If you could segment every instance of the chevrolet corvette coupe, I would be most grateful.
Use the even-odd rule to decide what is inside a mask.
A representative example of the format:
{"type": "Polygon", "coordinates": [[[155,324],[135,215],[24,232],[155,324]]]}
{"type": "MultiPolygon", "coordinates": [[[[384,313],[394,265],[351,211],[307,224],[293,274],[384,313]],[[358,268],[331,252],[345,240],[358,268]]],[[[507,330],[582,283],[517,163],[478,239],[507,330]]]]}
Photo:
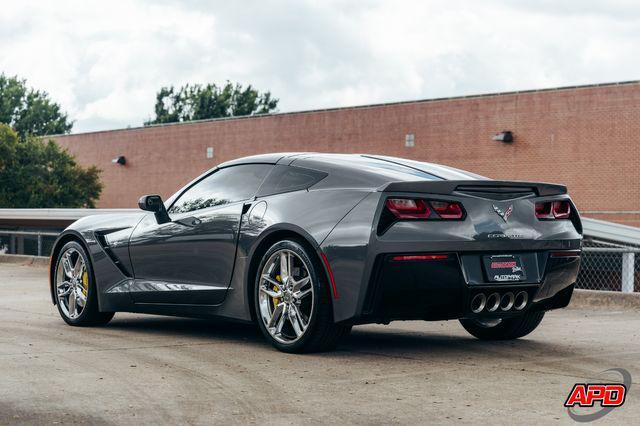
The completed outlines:
{"type": "Polygon", "coordinates": [[[394,320],[459,320],[468,332],[480,339],[515,339],[533,332],[548,310],[565,307],[570,301],[580,262],[582,234],[581,220],[564,186],[544,183],[492,180],[455,168],[398,158],[370,155],[298,153],[261,155],[230,161],[206,172],[164,202],[159,195],[144,195],[139,202],[140,212],[90,216],[73,223],[58,238],[53,248],[50,275],[51,298],[63,319],[72,326],[104,325],[119,311],[256,322],[267,340],[284,352],[310,352],[330,349],[358,323],[388,323],[394,320]]]}

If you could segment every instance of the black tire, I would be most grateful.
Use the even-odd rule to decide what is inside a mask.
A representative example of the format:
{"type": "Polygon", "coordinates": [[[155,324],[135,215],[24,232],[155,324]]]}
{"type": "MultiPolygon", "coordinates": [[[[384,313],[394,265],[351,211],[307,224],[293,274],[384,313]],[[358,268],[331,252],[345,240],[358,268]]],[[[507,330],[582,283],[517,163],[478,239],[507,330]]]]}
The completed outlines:
{"type": "Polygon", "coordinates": [[[63,255],[71,249],[77,251],[84,260],[87,272],[88,283],[86,303],[79,316],[71,319],[63,310],[56,286],[54,282],[54,288],[57,308],[63,320],[68,324],[72,326],[97,326],[107,324],[114,316],[114,312],[99,312],[97,293],[94,274],[91,261],[83,246],[75,241],[71,241],[63,246],[55,260],[54,280],[58,277],[58,270],[61,266],[60,260],[63,255]]]}
{"type": "Polygon", "coordinates": [[[503,319],[496,325],[490,326],[484,325],[476,320],[472,319],[461,319],[460,323],[470,334],[481,340],[510,340],[519,338],[527,335],[537,328],[544,316],[544,311],[526,312],[522,317],[503,319]]]}
{"type": "Polygon", "coordinates": [[[291,240],[282,240],[270,247],[262,257],[256,275],[254,285],[254,305],[256,316],[256,320],[263,334],[272,345],[281,351],[291,353],[306,353],[326,351],[334,348],[342,338],[349,334],[351,328],[351,324],[334,324],[331,294],[324,269],[317,257],[303,242],[291,240]],[[307,328],[297,341],[290,343],[284,343],[277,340],[271,335],[263,321],[259,304],[259,295],[260,277],[266,263],[273,254],[284,249],[294,252],[304,262],[313,283],[314,296],[311,310],[312,314],[307,328]]]}

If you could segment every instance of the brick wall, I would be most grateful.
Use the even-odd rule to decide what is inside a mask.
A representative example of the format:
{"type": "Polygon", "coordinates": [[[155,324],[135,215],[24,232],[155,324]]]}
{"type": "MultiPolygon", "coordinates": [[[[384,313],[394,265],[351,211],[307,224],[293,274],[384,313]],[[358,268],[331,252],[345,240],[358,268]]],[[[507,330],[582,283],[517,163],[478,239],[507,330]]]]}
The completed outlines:
{"type": "MultiPolygon", "coordinates": [[[[215,120],[192,123],[79,134],[55,137],[58,143],[69,150],[84,165],[94,164],[103,170],[102,177],[105,187],[98,207],[134,207],[140,194],[157,193],[167,197],[198,174],[226,160],[253,154],[286,151],[351,152],[385,154],[450,165],[497,179],[537,180],[565,183],[581,211],[640,212],[640,83],[632,83],[582,87],[403,103],[275,115],[240,119],[215,120]],[[492,141],[492,135],[502,130],[512,130],[516,142],[509,144],[492,141]],[[415,134],[415,148],[405,148],[405,134],[415,134]],[[128,161],[125,167],[112,164],[111,159],[123,154],[128,161]],[[206,159],[206,147],[214,147],[214,159],[206,159]]],[[[640,214],[608,214],[590,213],[585,215],[640,227],[640,214]]]]}

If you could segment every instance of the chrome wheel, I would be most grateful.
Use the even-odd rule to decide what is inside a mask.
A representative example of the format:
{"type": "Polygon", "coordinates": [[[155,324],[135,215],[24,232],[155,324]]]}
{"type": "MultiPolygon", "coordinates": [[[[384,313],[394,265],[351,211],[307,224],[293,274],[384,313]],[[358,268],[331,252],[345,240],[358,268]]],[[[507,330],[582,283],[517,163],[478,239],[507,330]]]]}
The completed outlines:
{"type": "Polygon", "coordinates": [[[82,254],[76,248],[69,248],[60,255],[56,271],[56,290],[58,303],[63,314],[70,319],[76,319],[82,314],[87,302],[89,284],[87,268],[82,254]]]}
{"type": "Polygon", "coordinates": [[[279,342],[287,344],[295,342],[301,338],[309,326],[313,312],[314,294],[314,289],[308,266],[303,259],[291,250],[283,249],[275,252],[270,256],[262,270],[259,278],[258,291],[258,300],[261,319],[270,335],[279,342]]]}

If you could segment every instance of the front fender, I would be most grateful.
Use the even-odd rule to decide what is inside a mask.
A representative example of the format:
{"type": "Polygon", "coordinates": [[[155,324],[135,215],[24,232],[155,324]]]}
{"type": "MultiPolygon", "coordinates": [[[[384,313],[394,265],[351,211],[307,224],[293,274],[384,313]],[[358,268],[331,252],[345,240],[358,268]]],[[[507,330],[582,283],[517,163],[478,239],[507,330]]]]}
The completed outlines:
{"type": "Polygon", "coordinates": [[[117,266],[115,260],[119,260],[131,268],[128,253],[129,238],[135,226],[144,217],[145,213],[133,213],[131,214],[110,214],[85,217],[73,223],[61,233],[54,243],[50,260],[49,277],[49,284],[52,301],[55,305],[54,275],[56,267],[56,261],[62,247],[69,241],[76,241],[84,247],[92,264],[94,273],[94,280],[96,287],[100,311],[116,310],[112,302],[119,304],[126,302],[128,307],[129,299],[128,293],[119,293],[112,297],[106,292],[131,277],[124,273],[122,268],[117,266]],[[118,300],[123,298],[126,294],[126,300],[118,300]],[[104,249],[110,250],[109,255],[104,249]]]}

